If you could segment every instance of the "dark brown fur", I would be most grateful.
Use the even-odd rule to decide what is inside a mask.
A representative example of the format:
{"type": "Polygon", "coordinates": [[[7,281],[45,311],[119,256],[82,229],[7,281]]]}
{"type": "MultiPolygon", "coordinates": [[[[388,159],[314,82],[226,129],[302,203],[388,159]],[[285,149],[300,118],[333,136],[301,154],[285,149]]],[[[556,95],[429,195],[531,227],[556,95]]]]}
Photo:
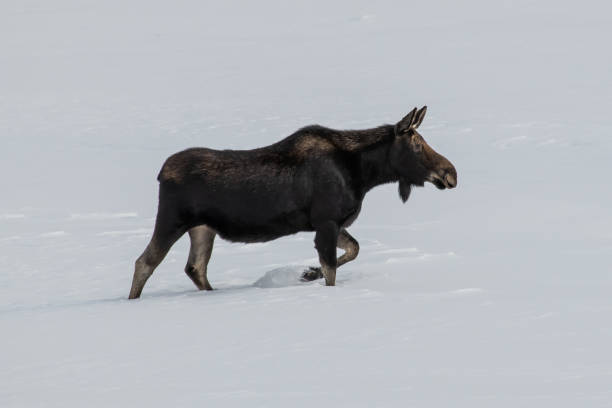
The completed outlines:
{"type": "Polygon", "coordinates": [[[173,155],[166,160],[158,176],[160,184],[159,205],[154,235],[146,250],[137,261],[130,298],[138,298],[146,281],[176,240],[189,230],[192,246],[186,272],[199,289],[210,289],[206,274],[215,234],[232,242],[262,242],[302,231],[314,231],[316,246],[327,285],[335,285],[336,267],[355,258],[359,250],[358,242],[345,230],[359,215],[364,194],[377,185],[399,181],[399,192],[403,202],[408,199],[412,186],[421,186],[428,180],[440,188],[454,188],[458,174],[451,163],[433,150],[416,130],[425,116],[426,108],[419,110],[415,108],[398,123],[365,130],[335,130],[316,125],[303,128],[286,138],[270,146],[251,150],[215,150],[204,148],[192,148],[173,155]],[[336,259],[336,245],[347,252],[341,257],[336,259]]]}

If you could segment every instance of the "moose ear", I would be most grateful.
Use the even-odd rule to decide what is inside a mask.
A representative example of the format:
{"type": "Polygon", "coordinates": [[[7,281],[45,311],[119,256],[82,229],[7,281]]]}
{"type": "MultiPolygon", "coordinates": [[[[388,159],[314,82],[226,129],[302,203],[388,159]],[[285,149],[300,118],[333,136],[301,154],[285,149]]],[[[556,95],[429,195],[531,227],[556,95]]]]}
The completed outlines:
{"type": "Polygon", "coordinates": [[[416,107],[406,115],[403,119],[396,124],[395,130],[397,135],[399,135],[405,133],[412,127],[414,122],[416,118],[417,109],[416,107]]]}
{"type": "Polygon", "coordinates": [[[425,116],[427,110],[427,106],[423,106],[416,114],[415,117],[416,117],[412,125],[414,128],[418,128],[422,122],[425,116]]]}

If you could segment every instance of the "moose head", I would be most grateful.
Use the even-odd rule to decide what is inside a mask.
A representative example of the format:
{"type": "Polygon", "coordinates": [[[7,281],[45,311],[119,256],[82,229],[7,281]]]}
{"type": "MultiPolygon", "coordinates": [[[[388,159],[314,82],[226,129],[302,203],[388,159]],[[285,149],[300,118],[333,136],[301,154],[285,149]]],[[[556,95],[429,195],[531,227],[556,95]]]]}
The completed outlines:
{"type": "Polygon", "coordinates": [[[395,125],[395,137],[390,152],[390,165],[399,178],[399,195],[404,202],[408,199],[412,186],[423,186],[426,181],[431,182],[439,189],[454,188],[457,184],[457,171],[450,161],[431,148],[417,130],[422,122],[428,108],[425,106],[419,110],[414,109],[395,125]]]}

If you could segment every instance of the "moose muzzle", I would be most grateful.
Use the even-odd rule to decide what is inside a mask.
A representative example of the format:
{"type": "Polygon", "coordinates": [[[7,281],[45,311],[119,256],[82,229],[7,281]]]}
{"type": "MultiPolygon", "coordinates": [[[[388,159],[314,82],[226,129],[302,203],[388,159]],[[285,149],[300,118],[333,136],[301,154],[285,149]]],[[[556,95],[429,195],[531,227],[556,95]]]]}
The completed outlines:
{"type": "Polygon", "coordinates": [[[433,184],[439,189],[450,189],[456,187],[457,183],[457,173],[455,167],[447,159],[440,155],[439,158],[439,165],[436,170],[432,171],[426,180],[433,184]]]}

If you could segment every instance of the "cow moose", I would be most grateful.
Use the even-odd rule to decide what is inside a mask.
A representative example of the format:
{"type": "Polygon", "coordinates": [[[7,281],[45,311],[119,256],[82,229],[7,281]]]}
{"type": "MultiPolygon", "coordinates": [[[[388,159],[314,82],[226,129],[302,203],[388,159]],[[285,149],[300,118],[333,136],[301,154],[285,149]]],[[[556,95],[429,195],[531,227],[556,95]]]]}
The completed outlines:
{"type": "Polygon", "coordinates": [[[321,267],[305,271],[303,279],[310,280],[324,277],[326,285],[335,286],[337,267],[356,259],[359,249],[358,243],[346,230],[358,216],[365,194],[374,187],[386,183],[399,182],[399,195],[403,203],[407,200],[413,186],[423,186],[427,180],[440,189],[453,188],[457,185],[457,173],[451,162],[431,148],[417,131],[428,109],[424,107],[419,110],[415,108],[396,124],[364,130],[336,130],[316,125],[304,127],[282,140],[269,146],[250,150],[215,150],[204,148],[192,148],[169,156],[159,174],[159,205],[152,238],[142,255],[137,259],[129,299],[139,298],[146,282],[172,246],[186,231],[190,235],[190,251],[185,271],[199,290],[213,290],[207,278],[207,268],[216,235],[233,242],[263,242],[303,231],[315,231],[314,241],[321,267]],[[336,259],[336,247],[346,252],[336,259]]]}

